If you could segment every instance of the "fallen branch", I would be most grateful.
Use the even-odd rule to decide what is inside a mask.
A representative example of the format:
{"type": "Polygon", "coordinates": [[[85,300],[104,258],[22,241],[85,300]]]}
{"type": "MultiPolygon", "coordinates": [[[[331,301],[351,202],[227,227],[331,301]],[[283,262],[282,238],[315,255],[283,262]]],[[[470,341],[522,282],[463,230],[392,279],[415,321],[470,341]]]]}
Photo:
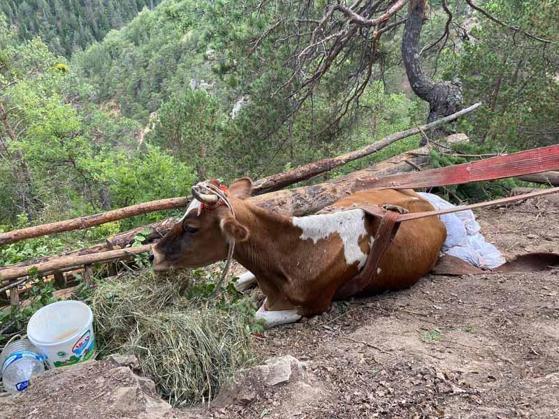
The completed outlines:
{"type": "Polygon", "coordinates": [[[481,104],[477,103],[469,107],[453,114],[428,124],[390,135],[380,140],[358,150],[350,152],[340,156],[321,160],[304,165],[286,172],[270,176],[255,183],[255,192],[258,193],[276,191],[289,185],[318,175],[350,162],[372,154],[379,151],[400,140],[438,127],[441,125],[454,120],[477,109],[481,104]]]}
{"type": "Polygon", "coordinates": [[[548,172],[519,176],[518,179],[529,182],[539,183],[548,185],[559,186],[559,171],[550,171],[548,172]]]}
{"type": "MultiPolygon", "coordinates": [[[[337,157],[316,161],[288,171],[267,177],[255,182],[253,194],[257,195],[278,190],[295,183],[306,180],[363,157],[368,156],[398,141],[419,133],[423,130],[432,129],[451,121],[471,112],[479,107],[481,103],[477,103],[454,114],[425,125],[390,135],[380,140],[360,149],[337,157]]],[[[27,239],[58,233],[88,228],[102,224],[151,212],[185,207],[190,199],[186,197],[176,197],[148,202],[93,215],[6,232],[0,234],[0,245],[8,244],[27,239]]],[[[139,228],[136,234],[143,229],[139,228]]]]}

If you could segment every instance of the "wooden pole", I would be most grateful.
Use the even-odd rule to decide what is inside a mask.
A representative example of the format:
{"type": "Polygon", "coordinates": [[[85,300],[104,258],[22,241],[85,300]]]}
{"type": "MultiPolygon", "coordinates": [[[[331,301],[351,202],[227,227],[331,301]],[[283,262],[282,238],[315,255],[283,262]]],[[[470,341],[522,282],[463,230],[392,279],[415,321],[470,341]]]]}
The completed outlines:
{"type": "Polygon", "coordinates": [[[0,233],[0,245],[3,245],[31,238],[80,229],[86,229],[98,225],[151,212],[183,207],[187,205],[188,199],[183,197],[158,200],[118,209],[106,212],[47,224],[15,230],[10,232],[0,233]]]}
{"type": "Polygon", "coordinates": [[[140,246],[103,252],[76,256],[69,256],[57,257],[47,261],[32,265],[0,269],[0,281],[7,281],[19,278],[28,275],[30,270],[34,268],[34,272],[43,274],[57,270],[61,271],[70,268],[98,263],[108,262],[114,260],[121,259],[148,252],[151,250],[151,244],[140,246]]]}
{"type": "MultiPolygon", "coordinates": [[[[456,119],[479,108],[480,102],[456,113],[425,125],[393,134],[360,149],[337,157],[316,161],[288,171],[267,177],[255,182],[253,194],[257,195],[282,189],[287,186],[311,178],[358,159],[375,153],[398,141],[426,130],[431,129],[456,119]]],[[[20,229],[0,234],[0,246],[27,239],[58,233],[88,228],[102,224],[151,212],[187,207],[189,197],[176,197],[148,202],[88,216],[20,229]]]]}

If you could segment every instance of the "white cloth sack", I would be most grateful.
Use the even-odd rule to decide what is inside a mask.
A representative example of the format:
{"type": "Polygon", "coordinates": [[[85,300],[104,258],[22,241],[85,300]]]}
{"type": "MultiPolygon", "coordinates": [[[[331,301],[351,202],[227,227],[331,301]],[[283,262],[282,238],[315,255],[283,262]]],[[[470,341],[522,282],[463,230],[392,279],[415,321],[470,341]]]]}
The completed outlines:
{"type": "MultiPolygon", "coordinates": [[[[507,262],[500,251],[492,244],[487,242],[480,232],[480,226],[475,219],[473,212],[469,210],[459,212],[450,214],[446,214],[439,216],[441,220],[446,226],[447,236],[442,248],[443,253],[459,258],[479,268],[488,269],[493,269],[507,262]]],[[[453,205],[438,196],[434,194],[420,192],[419,195],[431,203],[437,209],[443,209],[455,207],[453,205]]]]}

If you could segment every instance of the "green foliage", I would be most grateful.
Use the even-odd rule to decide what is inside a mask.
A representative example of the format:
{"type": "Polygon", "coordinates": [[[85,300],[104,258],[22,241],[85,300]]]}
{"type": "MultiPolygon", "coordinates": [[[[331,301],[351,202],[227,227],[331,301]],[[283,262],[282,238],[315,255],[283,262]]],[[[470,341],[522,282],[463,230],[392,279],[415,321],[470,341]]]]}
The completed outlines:
{"type": "Polygon", "coordinates": [[[69,56],[78,49],[83,49],[93,42],[101,40],[108,31],[122,26],[144,8],[153,8],[162,0],[17,0],[0,0],[0,13],[6,15],[10,24],[15,29],[20,40],[28,40],[38,36],[44,40],[52,51],[58,54],[69,56]]]}
{"type": "MultiPolygon", "coordinates": [[[[372,83],[359,103],[350,108],[346,122],[332,128],[332,121],[346,97],[350,65],[344,64],[325,77],[310,99],[300,106],[293,96],[295,86],[285,89],[281,87],[290,79],[293,69],[285,63],[297,52],[298,46],[287,41],[296,29],[297,11],[282,1],[261,5],[258,13],[252,13],[259,6],[259,1],[222,2],[181,0],[167,0],[154,10],[141,13],[122,30],[110,32],[104,40],[74,57],[73,64],[84,78],[95,87],[100,102],[111,103],[125,115],[153,127],[147,138],[195,169],[199,178],[215,176],[228,180],[240,175],[262,176],[283,170],[286,165],[293,167],[311,160],[333,155],[355,147],[357,142],[367,143],[418,118],[417,107],[402,94],[386,94],[380,82],[372,83]],[[259,40],[257,49],[250,48],[267,28],[273,27],[278,20],[285,22],[259,40]]],[[[322,12],[321,7],[311,12],[319,16],[322,12]]],[[[393,43],[390,50],[397,51],[399,46],[393,43]]],[[[360,58],[352,55],[347,63],[360,58]]],[[[311,39],[308,33],[300,42],[311,39]]]]}
{"type": "Polygon", "coordinates": [[[435,343],[440,341],[442,337],[442,334],[439,329],[435,328],[434,329],[426,331],[423,332],[421,336],[421,340],[426,343],[435,343]]]}
{"type": "Polygon", "coordinates": [[[545,44],[484,19],[479,19],[460,50],[447,50],[443,56],[447,76],[458,74],[463,81],[466,103],[482,100],[485,106],[473,114],[468,130],[471,136],[480,143],[489,143],[494,147],[505,147],[509,150],[523,149],[556,143],[559,130],[559,110],[556,105],[559,99],[559,84],[557,80],[557,64],[559,60],[559,2],[555,0],[536,1],[508,0],[489,0],[482,6],[504,22],[556,42],[545,44]]]}
{"type": "MultiPolygon", "coordinates": [[[[186,195],[194,179],[191,169],[157,147],[143,141],[143,135],[137,123],[91,103],[92,87],[77,77],[73,70],[59,57],[54,56],[39,39],[18,44],[10,37],[1,39],[6,64],[0,68],[0,84],[3,88],[0,101],[0,172],[4,175],[0,179],[0,223],[13,226],[17,214],[24,214],[28,222],[51,221],[165,197],[186,195]]],[[[2,252],[20,251],[22,255],[42,254],[41,246],[31,244],[26,248],[10,247],[2,252]]],[[[90,238],[99,237],[103,227],[85,233],[90,238]]],[[[119,224],[123,229],[131,226],[132,221],[119,224]]],[[[148,216],[142,221],[153,220],[155,216],[148,216]]]]}
{"type": "MultiPolygon", "coordinates": [[[[28,292],[28,296],[25,307],[21,306],[22,305],[6,307],[0,310],[0,323],[2,332],[0,335],[0,345],[3,345],[8,338],[8,334],[3,334],[9,330],[22,332],[26,327],[29,320],[34,313],[41,308],[56,301],[55,297],[53,296],[54,288],[53,284],[42,281],[36,281],[28,292]],[[9,328],[6,330],[2,330],[5,327],[9,328]]],[[[32,271],[30,277],[37,276],[32,271]]]]}
{"type": "Polygon", "coordinates": [[[198,178],[203,179],[207,177],[207,173],[219,173],[218,142],[220,138],[224,116],[220,113],[216,99],[203,90],[194,90],[187,89],[184,93],[175,95],[168,101],[161,106],[159,113],[159,119],[153,132],[150,136],[153,142],[159,144],[178,159],[196,168],[198,178]]]}

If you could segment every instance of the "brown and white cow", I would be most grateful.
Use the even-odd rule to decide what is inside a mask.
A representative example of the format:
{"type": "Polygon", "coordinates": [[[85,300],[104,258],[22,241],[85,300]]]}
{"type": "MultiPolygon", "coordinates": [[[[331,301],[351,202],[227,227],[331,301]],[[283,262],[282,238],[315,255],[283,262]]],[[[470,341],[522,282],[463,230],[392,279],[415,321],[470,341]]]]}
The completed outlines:
{"type": "MultiPolygon", "coordinates": [[[[158,272],[172,268],[204,266],[226,258],[230,239],[235,241],[234,258],[251,272],[267,299],[256,314],[270,326],[297,321],[303,316],[315,315],[328,310],[333,299],[342,297],[340,289],[354,277],[366,261],[379,221],[359,209],[354,209],[302,217],[283,216],[251,204],[246,198],[250,196],[252,183],[247,177],[234,182],[229,189],[228,197],[235,214],[226,206],[200,210],[200,202],[195,200],[189,207],[184,217],[153,247],[154,269],[158,272]]],[[[436,216],[403,223],[389,248],[381,260],[376,278],[369,284],[363,293],[374,293],[405,288],[414,284],[434,267],[446,235],[445,227],[436,216]]],[[[393,204],[413,212],[433,210],[432,205],[412,190],[393,190],[388,189],[357,192],[335,203],[336,208],[347,208],[364,203],[381,205],[393,204]]],[[[248,273],[240,279],[246,283],[253,277],[248,273]]]]}

